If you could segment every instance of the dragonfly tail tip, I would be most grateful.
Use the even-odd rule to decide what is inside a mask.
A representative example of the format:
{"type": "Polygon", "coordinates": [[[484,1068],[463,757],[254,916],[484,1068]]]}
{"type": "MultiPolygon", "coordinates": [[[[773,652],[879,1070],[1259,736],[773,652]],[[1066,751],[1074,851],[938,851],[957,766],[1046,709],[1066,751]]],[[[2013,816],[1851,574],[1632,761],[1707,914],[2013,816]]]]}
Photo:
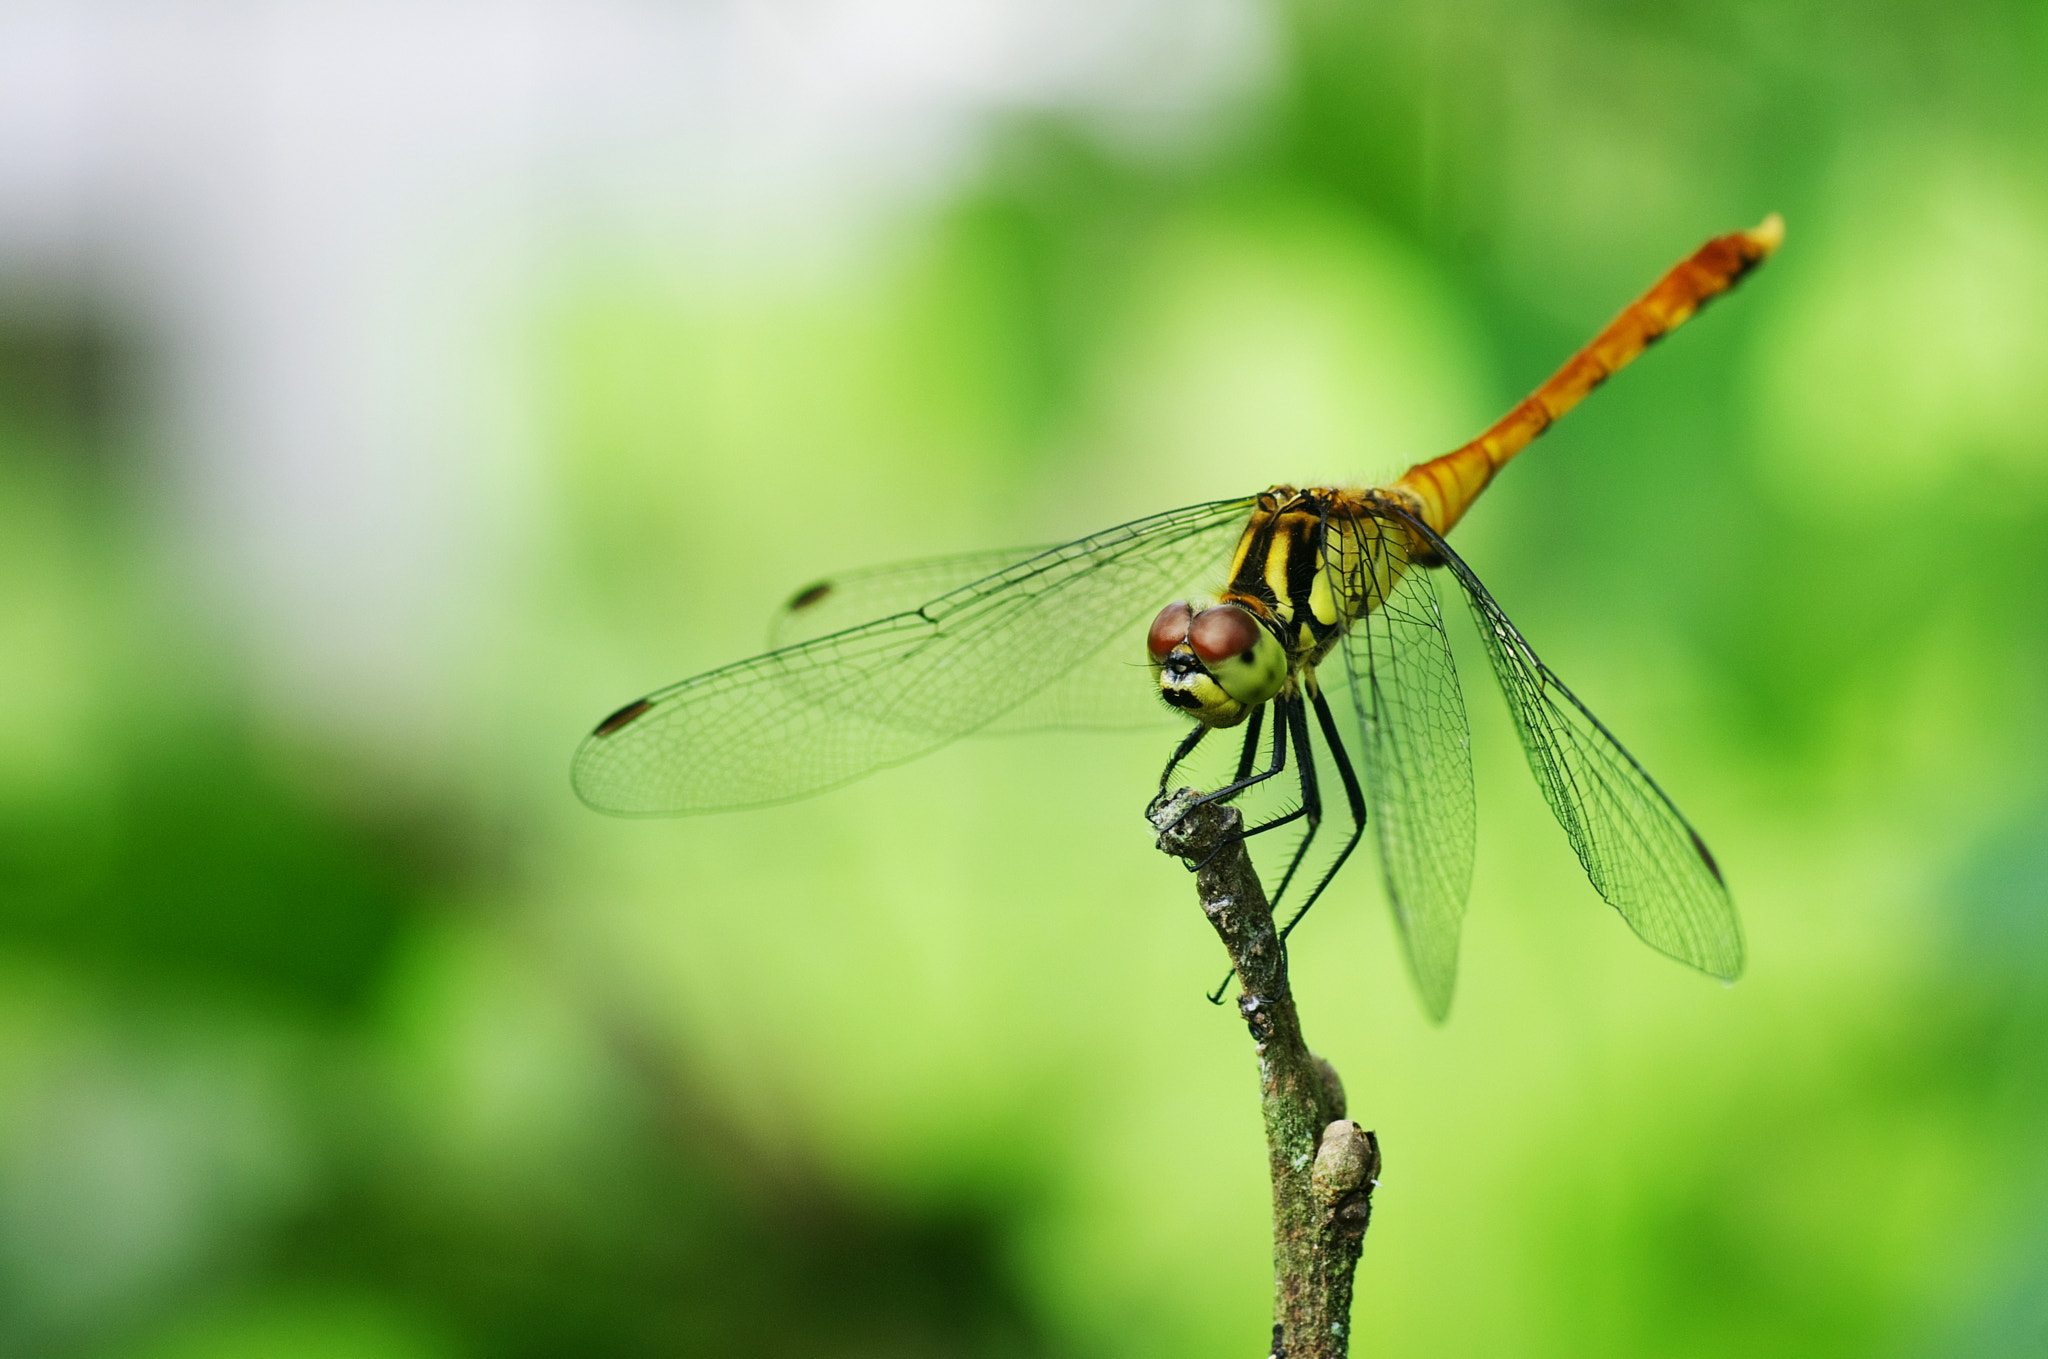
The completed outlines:
{"type": "Polygon", "coordinates": [[[1785,234],[1785,225],[1781,214],[1773,211],[1756,227],[1744,233],[1752,245],[1758,249],[1761,257],[1767,257],[1776,251],[1782,242],[1785,234]]]}

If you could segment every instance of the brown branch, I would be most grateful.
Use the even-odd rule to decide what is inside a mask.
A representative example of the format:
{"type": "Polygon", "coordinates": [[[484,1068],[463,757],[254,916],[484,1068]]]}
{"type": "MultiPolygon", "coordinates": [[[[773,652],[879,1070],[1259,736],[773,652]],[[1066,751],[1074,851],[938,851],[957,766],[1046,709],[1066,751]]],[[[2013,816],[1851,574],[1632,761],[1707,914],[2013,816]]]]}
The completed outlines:
{"type": "Polygon", "coordinates": [[[1201,865],[1194,876],[1202,909],[1227,949],[1242,988],[1237,1004],[1255,1043],[1273,1192],[1275,1285],[1274,1359],[1343,1359],[1348,1350],[1353,1283],[1380,1163],[1375,1135],[1346,1118],[1344,1090],[1334,1069],[1307,1048],[1288,981],[1286,959],[1267,900],[1239,833],[1243,821],[1234,807],[1198,803],[1195,791],[1184,788],[1156,803],[1150,813],[1162,850],[1201,865]]]}

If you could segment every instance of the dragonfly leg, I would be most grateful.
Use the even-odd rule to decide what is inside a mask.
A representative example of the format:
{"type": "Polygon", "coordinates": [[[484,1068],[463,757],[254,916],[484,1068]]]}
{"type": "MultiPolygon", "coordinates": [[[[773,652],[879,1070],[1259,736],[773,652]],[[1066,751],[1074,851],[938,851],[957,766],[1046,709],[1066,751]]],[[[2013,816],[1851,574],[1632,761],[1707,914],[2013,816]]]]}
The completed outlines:
{"type": "MultiPolygon", "coordinates": [[[[1241,773],[1232,783],[1203,795],[1196,801],[1198,805],[1229,800],[1249,788],[1266,781],[1284,771],[1288,751],[1289,724],[1284,711],[1275,718],[1273,730],[1273,753],[1271,762],[1266,769],[1252,774],[1241,773]]],[[[1273,702],[1284,705],[1291,700],[1283,698],[1273,702]]],[[[1251,762],[1247,759],[1241,758],[1240,769],[1251,762]]],[[[1254,712],[1254,720],[1260,716],[1262,709],[1254,712]]],[[[1256,737],[1255,728],[1247,737],[1256,737]]]]}
{"type": "Polygon", "coordinates": [[[1258,743],[1266,710],[1265,705],[1253,710],[1246,724],[1246,731],[1242,746],[1240,761],[1234,778],[1240,782],[1249,778],[1256,760],[1258,743]]]}
{"type": "MultiPolygon", "coordinates": [[[[1184,759],[1194,751],[1211,729],[1208,725],[1198,724],[1181,740],[1164,768],[1160,780],[1159,791],[1147,809],[1148,817],[1168,798],[1167,786],[1175,770],[1184,759]]],[[[1201,865],[1189,865],[1190,871],[1197,871],[1201,865]]]]}
{"type": "MultiPolygon", "coordinates": [[[[1255,760],[1263,709],[1255,709],[1247,725],[1246,738],[1240,760],[1238,780],[1228,787],[1193,799],[1182,815],[1194,808],[1229,796],[1272,776],[1283,768],[1285,759],[1284,724],[1276,723],[1273,766],[1259,775],[1247,777],[1247,772],[1255,760]]],[[[1167,796],[1167,784],[1174,770],[1197,746],[1212,728],[1199,724],[1180,742],[1161,777],[1160,790],[1152,805],[1155,809],[1167,796]]],[[[1200,872],[1223,846],[1243,837],[1240,833],[1222,841],[1198,862],[1185,864],[1189,872],[1200,872]]]]}
{"type": "Polygon", "coordinates": [[[1178,745],[1166,765],[1160,778],[1159,790],[1163,796],[1166,791],[1168,783],[1179,764],[1191,754],[1209,732],[1211,728],[1203,724],[1197,724],[1178,745]]]}
{"type": "MultiPolygon", "coordinates": [[[[1233,787],[1240,789],[1258,781],[1250,776],[1256,759],[1265,711],[1263,706],[1253,710],[1246,724],[1240,758],[1233,787]]],[[[1168,785],[1176,768],[1200,743],[1213,728],[1197,724],[1178,745],[1161,775],[1159,794],[1153,805],[1166,796],[1168,785]]],[[[1201,798],[1199,802],[1213,801],[1219,794],[1212,793],[1201,798]]],[[[1276,751],[1276,759],[1284,758],[1284,751],[1276,751]]]]}
{"type": "MultiPolygon", "coordinates": [[[[1301,806],[1249,830],[1242,831],[1234,838],[1238,839],[1271,830],[1303,818],[1307,820],[1307,829],[1295,849],[1279,887],[1270,897],[1270,905],[1277,907],[1314,841],[1321,819],[1320,793],[1306,716],[1306,707],[1299,694],[1289,698],[1276,700],[1280,705],[1275,724],[1276,745],[1283,731],[1291,736],[1295,747],[1301,794],[1301,806]]],[[[1221,1004],[1224,992],[1235,973],[1233,968],[1207,997],[1211,1004],[1221,1004]]],[[[1202,861],[1204,865],[1220,850],[1220,846],[1202,861]]],[[[1271,772],[1278,772],[1280,757],[1276,755],[1276,768],[1271,772]]],[[[1248,751],[1244,764],[1251,762],[1248,751]]]]}
{"type": "MultiPolygon", "coordinates": [[[[1316,837],[1322,818],[1319,782],[1308,729],[1305,705],[1298,696],[1288,709],[1287,715],[1296,750],[1301,806],[1296,814],[1306,819],[1307,827],[1296,848],[1276,890],[1271,894],[1270,901],[1276,910],[1305,859],[1316,837]]],[[[1245,833],[1267,830],[1294,817],[1280,818],[1245,833]]]]}
{"type": "Polygon", "coordinates": [[[1279,932],[1283,942],[1318,899],[1359,843],[1367,822],[1366,803],[1356,771],[1344,747],[1338,727],[1325,696],[1319,688],[1311,695],[1318,722],[1345,790],[1353,822],[1352,830],[1344,846],[1303,903],[1279,932]]]}
{"type": "MultiPolygon", "coordinates": [[[[1191,806],[1226,800],[1281,773],[1286,767],[1289,738],[1293,737],[1300,757],[1307,757],[1306,729],[1300,697],[1296,696],[1273,700],[1280,707],[1274,718],[1272,764],[1264,771],[1239,778],[1231,784],[1195,799],[1191,806]]],[[[1202,861],[1191,866],[1193,872],[1204,868],[1226,845],[1295,821],[1308,813],[1308,805],[1249,829],[1242,829],[1220,841],[1202,861]]],[[[1252,744],[1258,734],[1254,731],[1247,734],[1246,749],[1240,761],[1241,770],[1253,762],[1252,744]]],[[[1264,710],[1254,711],[1255,718],[1264,710]]]]}

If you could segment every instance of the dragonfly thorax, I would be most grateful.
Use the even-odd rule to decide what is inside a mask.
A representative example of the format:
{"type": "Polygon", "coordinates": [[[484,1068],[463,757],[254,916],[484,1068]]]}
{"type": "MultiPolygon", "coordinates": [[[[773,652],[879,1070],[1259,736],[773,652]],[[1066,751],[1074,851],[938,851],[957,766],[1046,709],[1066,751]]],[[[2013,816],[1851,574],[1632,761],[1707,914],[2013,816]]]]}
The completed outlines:
{"type": "Polygon", "coordinates": [[[1387,503],[1384,492],[1281,486],[1261,495],[1235,550],[1222,599],[1241,601],[1267,618],[1285,643],[1295,669],[1313,668],[1360,618],[1377,607],[1391,592],[1408,563],[1410,533],[1397,518],[1404,507],[1387,503]]]}
{"type": "Polygon", "coordinates": [[[1358,620],[1384,600],[1404,570],[1408,533],[1391,519],[1400,512],[1373,492],[1280,486],[1260,495],[1234,552],[1226,584],[1213,606],[1199,610],[1184,602],[1169,605],[1154,621],[1147,645],[1164,700],[1210,727],[1235,726],[1257,707],[1282,694],[1291,676],[1310,673],[1358,620]]]}

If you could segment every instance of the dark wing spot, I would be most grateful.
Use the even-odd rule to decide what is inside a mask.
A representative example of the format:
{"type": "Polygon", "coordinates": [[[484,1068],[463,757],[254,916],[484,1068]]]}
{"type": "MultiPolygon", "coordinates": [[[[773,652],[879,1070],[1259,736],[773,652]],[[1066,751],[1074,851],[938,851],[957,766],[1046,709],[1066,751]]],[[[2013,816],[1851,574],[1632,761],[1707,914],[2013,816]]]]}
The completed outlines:
{"type": "Polygon", "coordinates": [[[1697,832],[1688,828],[1692,843],[1700,858],[1718,882],[1725,884],[1715,859],[1697,832]]]}
{"type": "Polygon", "coordinates": [[[650,709],[653,705],[649,699],[642,698],[626,705],[608,716],[599,723],[592,733],[594,737],[606,737],[613,734],[633,721],[650,709]]]}
{"type": "Polygon", "coordinates": [[[834,587],[830,581],[820,581],[800,591],[788,602],[787,609],[792,612],[800,611],[816,605],[830,594],[834,587]]]}

